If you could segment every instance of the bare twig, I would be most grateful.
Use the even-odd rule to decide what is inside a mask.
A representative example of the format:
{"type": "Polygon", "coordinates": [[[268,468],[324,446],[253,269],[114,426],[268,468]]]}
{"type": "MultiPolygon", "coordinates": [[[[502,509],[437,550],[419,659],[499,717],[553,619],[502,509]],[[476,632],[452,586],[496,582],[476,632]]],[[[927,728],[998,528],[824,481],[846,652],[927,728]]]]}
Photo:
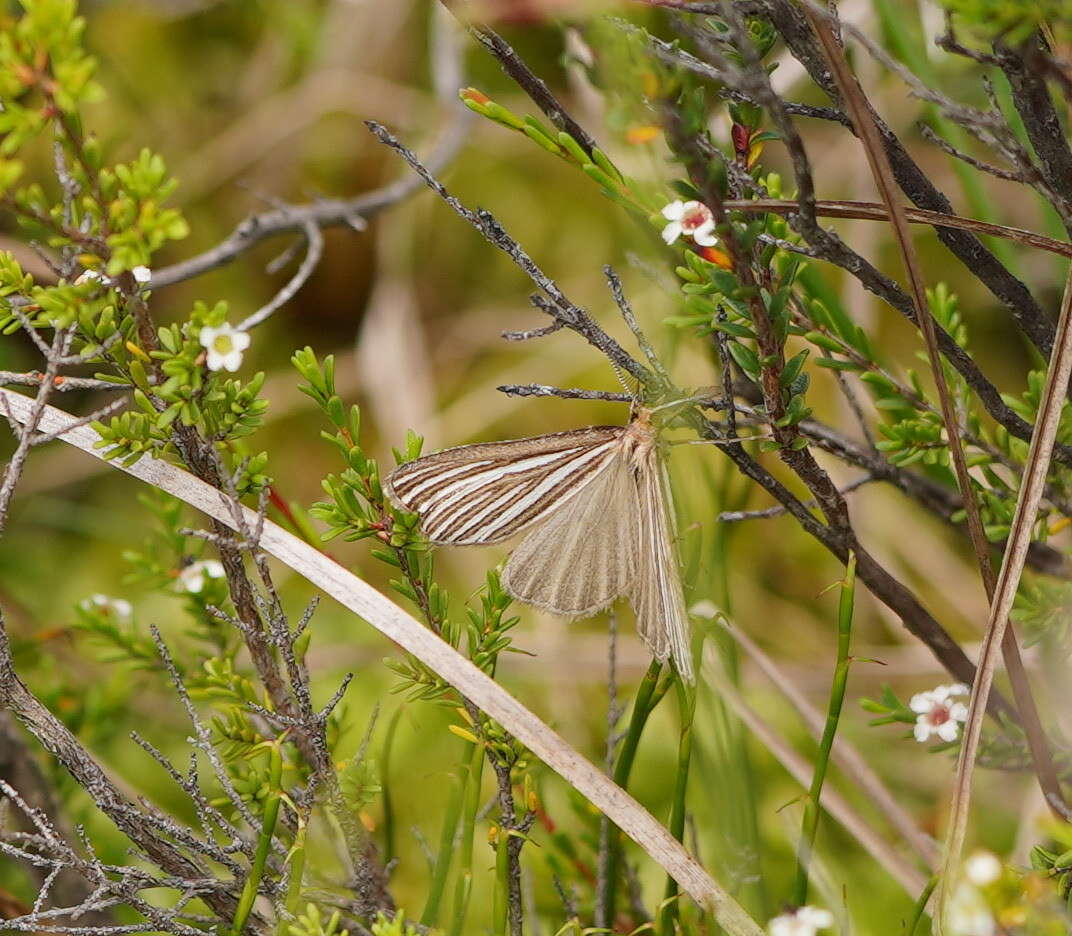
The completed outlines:
{"type": "MultiPolygon", "coordinates": [[[[1067,257],[1072,257],[1072,244],[1030,231],[940,212],[908,207],[903,208],[905,219],[911,223],[930,225],[938,229],[947,228],[1004,238],[1023,245],[1067,257]]],[[[824,217],[890,222],[889,212],[883,204],[860,201],[830,200],[815,200],[814,207],[816,215],[824,217]]],[[[749,200],[729,200],[724,203],[727,210],[737,210],[750,213],[770,212],[785,215],[796,214],[800,209],[797,201],[770,199],[749,200]]]]}
{"type": "Polygon", "coordinates": [[[573,388],[559,388],[545,385],[529,384],[527,385],[504,385],[497,387],[499,391],[511,396],[528,397],[539,397],[550,396],[568,399],[600,400],[615,402],[631,403],[635,401],[631,395],[619,392],[603,391],[573,388]]]}
{"type": "Polygon", "coordinates": [[[289,301],[297,293],[313,274],[323,253],[323,237],[317,224],[310,220],[302,226],[307,246],[306,254],[299,268],[285,286],[267,303],[236,326],[238,331],[248,331],[258,326],[289,301]]]}
{"type": "MultiPolygon", "coordinates": [[[[747,511],[731,511],[719,513],[716,519],[719,522],[737,522],[754,519],[768,519],[788,514],[788,508],[782,505],[764,509],[747,511]]],[[[872,475],[866,475],[838,489],[843,495],[850,493],[867,484],[876,480],[872,475]]],[[[803,502],[804,507],[813,508],[817,507],[817,502],[813,500],[803,502]]]]}
{"type": "MultiPolygon", "coordinates": [[[[351,199],[320,199],[309,204],[287,206],[249,216],[221,243],[197,256],[153,271],[151,285],[156,289],[191,279],[230,263],[266,238],[288,233],[303,233],[310,223],[319,229],[342,226],[352,227],[405,199],[420,189],[419,181],[409,174],[382,188],[351,199]]],[[[471,113],[460,105],[456,116],[428,158],[428,165],[438,172],[451,161],[467,140],[471,113]]]]}

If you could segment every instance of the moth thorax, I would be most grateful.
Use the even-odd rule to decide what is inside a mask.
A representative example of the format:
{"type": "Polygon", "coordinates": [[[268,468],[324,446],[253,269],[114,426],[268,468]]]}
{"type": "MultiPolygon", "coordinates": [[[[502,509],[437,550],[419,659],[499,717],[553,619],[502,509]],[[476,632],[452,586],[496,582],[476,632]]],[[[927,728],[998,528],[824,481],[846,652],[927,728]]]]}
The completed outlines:
{"type": "Polygon", "coordinates": [[[650,412],[644,409],[640,409],[635,417],[626,428],[622,440],[630,455],[632,463],[638,466],[646,461],[656,443],[656,436],[655,431],[651,423],[650,412]]]}

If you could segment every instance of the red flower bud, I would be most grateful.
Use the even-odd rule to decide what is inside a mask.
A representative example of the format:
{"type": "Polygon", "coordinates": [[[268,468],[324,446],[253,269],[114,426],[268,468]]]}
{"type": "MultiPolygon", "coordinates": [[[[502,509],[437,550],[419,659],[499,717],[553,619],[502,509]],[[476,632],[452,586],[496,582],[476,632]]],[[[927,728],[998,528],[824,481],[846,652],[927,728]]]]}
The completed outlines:
{"type": "Polygon", "coordinates": [[[734,123],[731,128],[731,137],[735,150],[736,154],[743,154],[747,153],[751,132],[748,128],[743,125],[738,123],[734,123]]]}

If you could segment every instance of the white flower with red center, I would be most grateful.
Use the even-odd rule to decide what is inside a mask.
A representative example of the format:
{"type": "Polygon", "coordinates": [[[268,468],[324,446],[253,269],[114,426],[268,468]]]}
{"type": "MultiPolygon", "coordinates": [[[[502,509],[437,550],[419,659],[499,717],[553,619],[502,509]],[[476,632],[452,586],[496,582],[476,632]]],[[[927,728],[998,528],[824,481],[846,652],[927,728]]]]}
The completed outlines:
{"type": "Polygon", "coordinates": [[[223,369],[233,373],[241,366],[244,350],[249,347],[251,339],[249,333],[235,329],[227,323],[217,327],[204,326],[199,333],[199,342],[207,351],[207,367],[214,371],[223,369]]]}
{"type": "Polygon", "coordinates": [[[701,246],[711,247],[718,243],[718,238],[714,235],[715,221],[710,209],[701,202],[676,200],[666,205],[661,213],[668,221],[662,232],[663,240],[668,244],[672,244],[681,236],[688,237],[701,246]]]}
{"type": "Polygon", "coordinates": [[[122,599],[114,598],[99,593],[91,596],[80,602],[81,609],[87,612],[101,612],[120,623],[128,623],[132,615],[132,607],[130,603],[122,599]]]}
{"type": "Polygon", "coordinates": [[[925,743],[934,735],[946,742],[955,741],[959,735],[960,725],[967,720],[968,708],[962,701],[954,701],[955,697],[969,695],[969,686],[959,683],[945,686],[939,686],[932,690],[914,695],[908,705],[917,715],[914,731],[916,742],[925,743]]]}
{"type": "Polygon", "coordinates": [[[827,928],[833,925],[834,920],[833,915],[830,911],[812,906],[804,906],[773,918],[769,924],[769,936],[816,936],[818,930],[827,928]]]}
{"type": "Polygon", "coordinates": [[[179,573],[178,580],[179,590],[194,594],[202,592],[209,580],[221,578],[226,574],[222,565],[218,560],[203,560],[194,562],[187,566],[179,573]]]}

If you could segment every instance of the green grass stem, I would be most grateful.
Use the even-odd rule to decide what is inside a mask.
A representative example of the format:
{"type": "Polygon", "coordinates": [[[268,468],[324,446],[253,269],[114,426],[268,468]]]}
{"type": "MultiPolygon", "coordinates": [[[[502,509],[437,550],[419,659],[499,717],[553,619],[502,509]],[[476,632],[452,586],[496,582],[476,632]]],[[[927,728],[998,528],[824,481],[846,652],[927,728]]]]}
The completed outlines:
{"type": "Polygon", "coordinates": [[[856,558],[851,553],[842,587],[838,613],[838,633],[837,658],[830,695],[827,718],[820,744],[805,810],[798,852],[798,862],[793,901],[796,906],[802,906],[807,902],[808,882],[808,865],[813,848],[819,821],[821,796],[845,695],[851,659],[849,655],[854,605],[856,558]]]}

